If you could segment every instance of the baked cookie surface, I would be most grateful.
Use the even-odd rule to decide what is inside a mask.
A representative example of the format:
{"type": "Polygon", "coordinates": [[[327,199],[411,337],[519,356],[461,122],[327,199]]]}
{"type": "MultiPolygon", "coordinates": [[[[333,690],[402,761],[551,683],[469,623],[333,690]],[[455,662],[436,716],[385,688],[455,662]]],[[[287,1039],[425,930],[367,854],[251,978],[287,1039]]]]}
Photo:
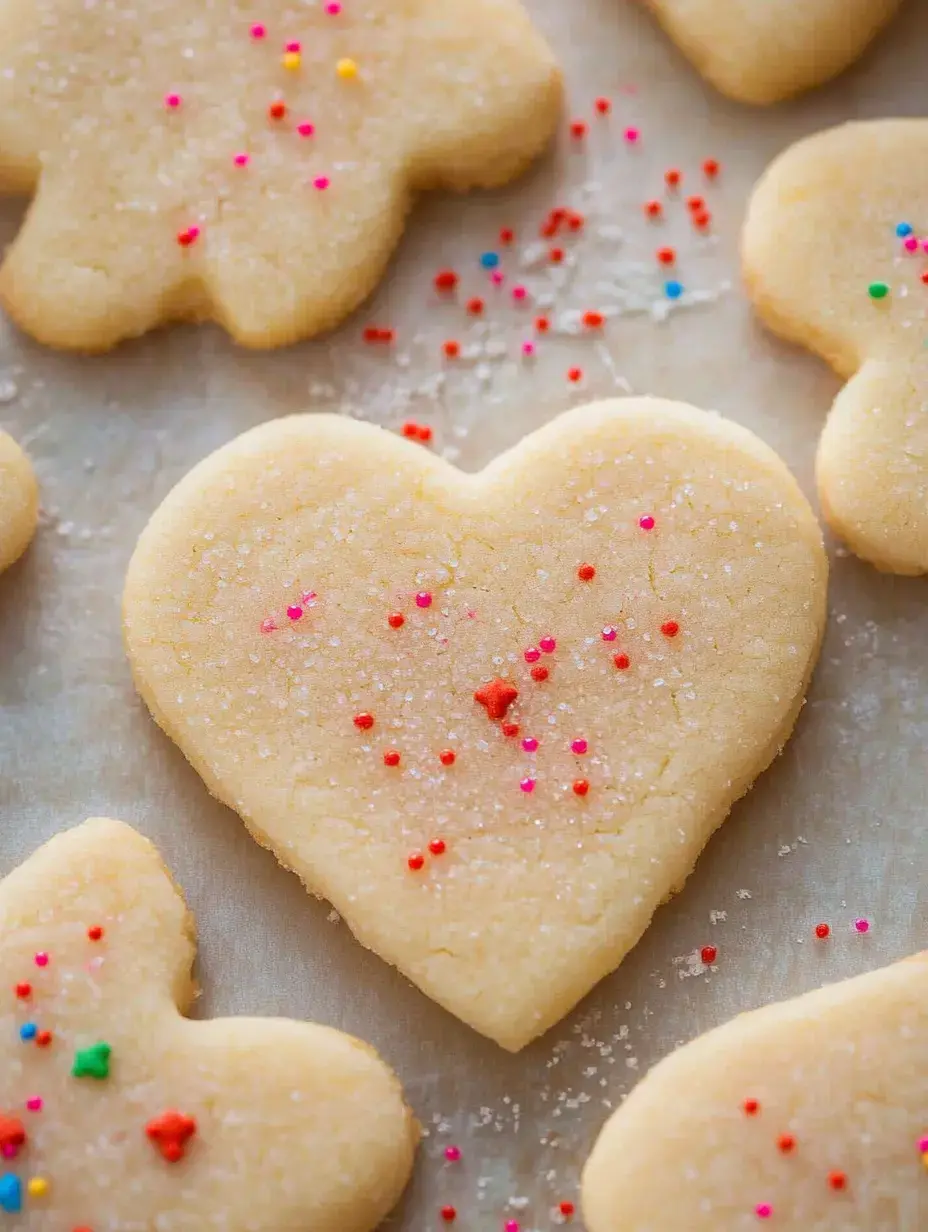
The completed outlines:
{"type": "Polygon", "coordinates": [[[826,563],[817,524],[797,485],[776,455],[743,428],[679,404],[634,399],[583,407],[538,430],[477,475],[468,475],[393,434],[344,418],[317,414],[278,420],[246,433],[202,462],[170,494],[144,530],[129,568],[124,597],[125,638],[138,688],[155,716],[219,798],[240,813],[254,836],[341,913],[357,937],[463,1020],[514,1051],[558,1020],[635,945],[658,905],[682,886],[706,840],[791,733],[816,656],[825,616],[826,563]]]}
{"type": "Polygon", "coordinates": [[[194,923],[152,844],[122,823],[96,818],[54,838],[0,883],[0,1026],[5,1042],[0,1071],[0,1221],[25,1232],[115,1228],[194,1232],[207,1228],[233,1232],[364,1232],[375,1227],[397,1201],[411,1169],[417,1133],[395,1077],[367,1046],[332,1029],[281,1019],[189,1020],[181,1015],[193,1002],[194,923]]]}
{"type": "Polygon", "coordinates": [[[10,436],[0,430],[0,572],[18,560],[29,544],[37,526],[39,502],[37,482],[30,461],[24,452],[10,436]]]}
{"type": "Polygon", "coordinates": [[[0,7],[0,189],[35,195],[25,222],[0,269],[0,298],[19,325],[42,341],[63,348],[98,351],[173,318],[216,319],[241,343],[255,347],[279,346],[335,325],[374,288],[400,235],[410,203],[419,189],[462,189],[500,185],[523,169],[551,137],[560,105],[560,78],[551,53],[517,0],[351,0],[305,4],[274,0],[258,7],[235,0],[150,0],[138,5],[84,4],[77,0],[5,0],[0,7]]]}

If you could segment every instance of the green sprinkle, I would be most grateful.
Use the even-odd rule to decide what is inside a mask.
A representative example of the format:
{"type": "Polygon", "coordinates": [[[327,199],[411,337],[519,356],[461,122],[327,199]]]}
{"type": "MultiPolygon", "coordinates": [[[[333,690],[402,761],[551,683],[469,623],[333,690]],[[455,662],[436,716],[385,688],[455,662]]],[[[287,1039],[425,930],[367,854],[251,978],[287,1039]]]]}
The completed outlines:
{"type": "Polygon", "coordinates": [[[880,281],[876,281],[869,284],[868,293],[871,299],[876,300],[881,300],[889,296],[890,288],[887,283],[880,281]]]}
{"type": "Polygon", "coordinates": [[[112,1050],[109,1044],[101,1041],[87,1048],[76,1051],[72,1069],[72,1076],[77,1078],[90,1077],[100,1080],[106,1079],[109,1075],[109,1062],[112,1050]]]}

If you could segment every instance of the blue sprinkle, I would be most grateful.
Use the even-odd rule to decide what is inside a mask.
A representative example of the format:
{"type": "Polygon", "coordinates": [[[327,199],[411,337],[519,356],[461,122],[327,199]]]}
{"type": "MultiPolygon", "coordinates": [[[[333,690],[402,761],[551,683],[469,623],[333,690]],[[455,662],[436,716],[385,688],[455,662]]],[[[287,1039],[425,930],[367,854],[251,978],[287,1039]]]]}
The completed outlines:
{"type": "Polygon", "coordinates": [[[912,234],[913,230],[912,225],[907,222],[900,222],[896,227],[896,235],[900,238],[904,238],[912,234]]]}
{"type": "Polygon", "coordinates": [[[485,269],[491,270],[497,268],[500,262],[499,254],[495,252],[489,251],[482,254],[480,258],[480,264],[485,269]]]}
{"type": "Polygon", "coordinates": [[[10,1213],[19,1213],[22,1208],[22,1184],[20,1178],[14,1174],[8,1173],[0,1176],[0,1210],[10,1213]]]}
{"type": "Polygon", "coordinates": [[[682,284],[676,280],[671,280],[666,282],[664,287],[666,296],[670,299],[678,299],[683,294],[684,288],[682,284]]]}
{"type": "Polygon", "coordinates": [[[30,1022],[22,1025],[19,1032],[21,1040],[25,1042],[32,1040],[37,1036],[37,1028],[36,1024],[30,1022]]]}

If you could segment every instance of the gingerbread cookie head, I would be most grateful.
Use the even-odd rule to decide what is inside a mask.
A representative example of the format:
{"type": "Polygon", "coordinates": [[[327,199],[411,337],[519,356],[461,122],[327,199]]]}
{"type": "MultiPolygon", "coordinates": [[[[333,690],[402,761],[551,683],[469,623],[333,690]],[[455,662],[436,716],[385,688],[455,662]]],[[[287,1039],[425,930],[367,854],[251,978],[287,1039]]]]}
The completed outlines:
{"type": "Polygon", "coordinates": [[[193,923],[152,845],[119,821],[92,820],[50,841],[0,884],[0,1025],[5,1043],[0,1067],[0,1224],[36,1230],[131,1227],[222,1228],[228,1232],[372,1230],[397,1200],[410,1171],[416,1135],[396,1079],[369,1048],[333,1030],[280,1019],[187,1020],[180,1014],[192,1001],[193,923]]]}
{"type": "Polygon", "coordinates": [[[668,1056],[649,1073],[607,1123],[587,1163],[583,1178],[583,1207],[589,1232],[724,1232],[765,1228],[796,1232],[873,1232],[877,1229],[918,1229],[925,1223],[928,1152],[928,1103],[924,1076],[928,1063],[928,957],[924,955],[739,1017],[668,1056]]]}
{"type": "Polygon", "coordinates": [[[27,456],[11,437],[0,430],[0,572],[17,560],[29,544],[35,531],[38,517],[38,488],[34,472],[27,456]]]}
{"type": "Polygon", "coordinates": [[[262,348],[287,343],[335,325],[371,291],[396,243],[415,192],[431,188],[463,189],[500,184],[519,172],[543,147],[556,122],[561,88],[552,55],[517,0],[316,0],[268,0],[263,8],[228,0],[167,0],[116,9],[66,0],[8,1],[0,15],[0,187],[36,193],[29,214],[0,271],[0,297],[19,324],[42,341],[65,348],[101,350],[172,318],[216,318],[243,344],[262,348]]]}
{"type": "Polygon", "coordinates": [[[855,61],[898,8],[902,0],[764,0],[646,0],[663,26],[700,72],[722,93],[749,104],[771,104],[829,80],[855,61]]]}
{"type": "Polygon", "coordinates": [[[928,303],[928,121],[891,120],[847,125],[809,138],[788,150],[770,167],[755,191],[743,232],[743,260],[750,294],[761,316],[777,333],[822,355],[848,382],[835,401],[821,438],[817,467],[821,501],[829,523],[855,553],[884,570],[904,574],[928,573],[928,356],[926,326],[928,303]]]}
{"type": "Polygon", "coordinates": [[[474,477],[388,432],[347,419],[316,415],[274,421],[244,435],[200,464],[168,497],[143,534],[130,566],[124,598],[126,642],[139,689],[155,716],[218,796],[241,814],[254,835],[340,912],[357,936],[448,1009],[509,1049],[518,1049],[561,1017],[634,946],[658,905],[682,885],[711,832],[783,744],[796,718],[823,627],[826,565],[817,524],[795,483],[775,455],[743,429],[679,404],[632,400],[587,407],[558,418],[474,477]]]}

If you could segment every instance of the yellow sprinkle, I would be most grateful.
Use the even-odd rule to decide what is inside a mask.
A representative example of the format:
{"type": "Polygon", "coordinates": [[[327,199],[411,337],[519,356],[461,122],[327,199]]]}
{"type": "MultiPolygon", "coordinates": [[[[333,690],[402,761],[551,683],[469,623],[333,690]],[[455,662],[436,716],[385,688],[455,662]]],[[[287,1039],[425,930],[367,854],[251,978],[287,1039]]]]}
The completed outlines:
{"type": "Polygon", "coordinates": [[[282,63],[285,68],[291,70],[295,70],[299,68],[301,64],[301,56],[299,52],[286,52],[282,58],[282,63]]]}
{"type": "Polygon", "coordinates": [[[358,67],[356,62],[349,58],[343,58],[338,61],[336,67],[337,74],[344,79],[348,79],[356,77],[358,72],[358,67]]]}
{"type": "Polygon", "coordinates": [[[922,1162],[926,1169],[928,1169],[928,1152],[922,1153],[922,1162]]]}
{"type": "Polygon", "coordinates": [[[29,1195],[33,1197],[42,1197],[47,1193],[49,1186],[48,1180],[43,1177],[33,1177],[28,1181],[27,1188],[29,1195]]]}

